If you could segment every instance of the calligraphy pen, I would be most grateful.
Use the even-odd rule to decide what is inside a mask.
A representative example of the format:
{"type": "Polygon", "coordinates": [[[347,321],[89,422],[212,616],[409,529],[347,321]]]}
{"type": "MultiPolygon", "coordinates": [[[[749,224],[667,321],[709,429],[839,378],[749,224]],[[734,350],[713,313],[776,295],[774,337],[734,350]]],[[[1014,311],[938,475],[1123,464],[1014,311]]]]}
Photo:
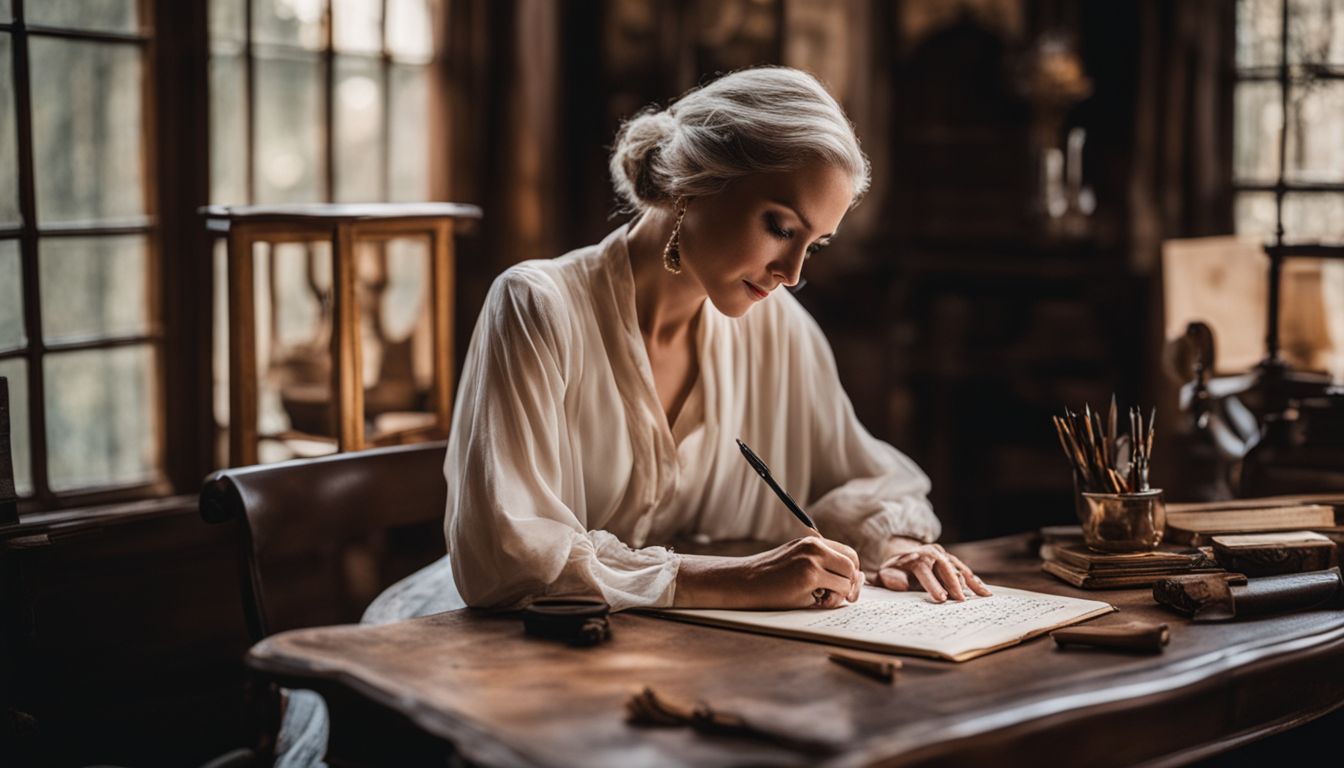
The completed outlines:
{"type": "Polygon", "coordinates": [[[819,529],[813,521],[799,506],[794,500],[774,479],[765,463],[741,440],[737,439],[736,441],[745,459],[775,493],[789,510],[805,525],[815,531],[819,529]]]}

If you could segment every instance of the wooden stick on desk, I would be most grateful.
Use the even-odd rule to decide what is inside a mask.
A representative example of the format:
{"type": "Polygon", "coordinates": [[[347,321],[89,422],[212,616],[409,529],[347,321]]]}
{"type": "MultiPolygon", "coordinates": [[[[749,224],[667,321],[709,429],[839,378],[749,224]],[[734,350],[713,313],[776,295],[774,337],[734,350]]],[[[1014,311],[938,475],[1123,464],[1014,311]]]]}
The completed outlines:
{"type": "Polygon", "coordinates": [[[878,655],[849,651],[832,650],[827,654],[828,660],[881,681],[889,683],[894,680],[895,670],[901,668],[903,664],[901,660],[878,655]]]}

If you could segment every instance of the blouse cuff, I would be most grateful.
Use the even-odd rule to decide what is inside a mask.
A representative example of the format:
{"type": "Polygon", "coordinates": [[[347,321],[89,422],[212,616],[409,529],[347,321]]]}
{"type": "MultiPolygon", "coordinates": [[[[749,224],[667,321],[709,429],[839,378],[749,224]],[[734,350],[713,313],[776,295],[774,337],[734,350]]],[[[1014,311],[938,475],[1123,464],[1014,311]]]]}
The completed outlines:
{"type": "Polygon", "coordinates": [[[566,572],[552,586],[551,593],[596,592],[616,611],[634,608],[662,608],[671,606],[675,595],[675,586],[680,560],[674,553],[663,547],[631,548],[614,535],[604,530],[593,530],[576,537],[566,572]]]}
{"type": "Polygon", "coordinates": [[[893,535],[916,539],[926,544],[936,541],[941,532],[941,524],[933,513],[930,504],[923,497],[909,497],[898,501],[882,501],[880,510],[867,517],[860,526],[858,533],[858,551],[863,569],[875,571],[881,564],[885,544],[893,535]]]}

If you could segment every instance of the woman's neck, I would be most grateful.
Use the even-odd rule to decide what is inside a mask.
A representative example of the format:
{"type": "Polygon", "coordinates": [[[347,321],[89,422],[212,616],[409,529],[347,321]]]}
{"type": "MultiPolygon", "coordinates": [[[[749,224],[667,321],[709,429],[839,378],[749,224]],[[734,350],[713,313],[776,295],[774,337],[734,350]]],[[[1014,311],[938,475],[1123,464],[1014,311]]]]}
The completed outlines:
{"type": "Polygon", "coordinates": [[[627,236],[628,249],[635,286],[635,303],[638,322],[644,338],[660,345],[676,341],[687,333],[707,295],[698,282],[684,267],[680,275],[669,272],[663,267],[663,251],[670,237],[675,219],[671,212],[661,209],[650,209],[641,215],[627,236]]]}

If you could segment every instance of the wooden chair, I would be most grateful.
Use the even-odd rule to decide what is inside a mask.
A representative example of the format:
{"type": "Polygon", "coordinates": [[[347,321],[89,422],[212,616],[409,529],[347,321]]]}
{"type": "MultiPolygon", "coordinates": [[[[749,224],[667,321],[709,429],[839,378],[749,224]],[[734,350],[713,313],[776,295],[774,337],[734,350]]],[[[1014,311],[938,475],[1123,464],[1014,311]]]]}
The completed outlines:
{"type": "Polygon", "coordinates": [[[442,526],[447,491],[442,469],[446,447],[445,441],[379,448],[294,461],[221,470],[207,478],[200,500],[200,513],[207,522],[220,523],[235,519],[242,523],[241,581],[248,629],[254,641],[276,632],[295,628],[357,622],[366,606],[386,587],[445,554],[442,526]]]}

